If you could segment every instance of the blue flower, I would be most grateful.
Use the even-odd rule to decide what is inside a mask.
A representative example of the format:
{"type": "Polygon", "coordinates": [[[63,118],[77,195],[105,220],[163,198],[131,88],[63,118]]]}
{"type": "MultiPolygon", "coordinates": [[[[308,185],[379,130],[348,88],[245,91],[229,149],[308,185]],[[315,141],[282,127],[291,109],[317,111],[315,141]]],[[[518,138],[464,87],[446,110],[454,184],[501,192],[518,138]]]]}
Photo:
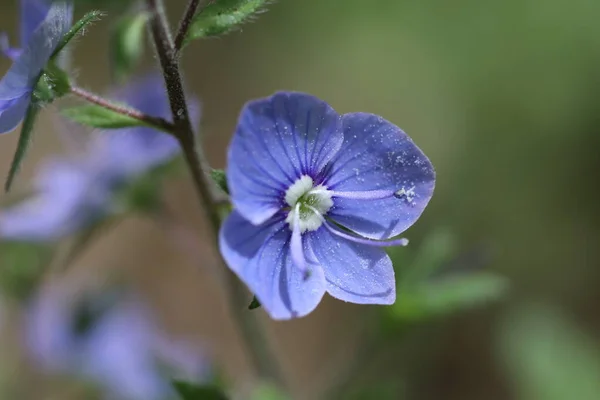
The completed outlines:
{"type": "Polygon", "coordinates": [[[431,198],[435,183],[435,172],[429,160],[402,130],[379,116],[363,113],[338,114],[326,103],[310,95],[286,92],[248,103],[243,110],[228,152],[228,183],[234,210],[223,225],[220,234],[220,250],[228,265],[253,291],[271,317],[279,320],[303,316],[315,309],[326,291],[332,296],[345,301],[363,304],[392,304],[395,300],[395,278],[391,260],[381,247],[407,244],[406,239],[386,240],[401,234],[418,219],[431,198]]]}
{"type": "MultiPolygon", "coordinates": [[[[107,216],[121,211],[122,205],[114,201],[115,195],[135,178],[170,162],[179,154],[178,143],[173,137],[162,132],[147,127],[135,127],[96,133],[90,141],[87,151],[72,158],[55,160],[43,165],[36,179],[34,196],[18,204],[0,212],[0,239],[24,241],[54,241],[74,233],[107,216]]],[[[134,82],[116,94],[116,98],[148,114],[168,118],[170,110],[162,78],[155,73],[134,82]]],[[[193,101],[190,106],[190,114],[195,122],[199,119],[200,110],[198,101],[193,101]]]]}
{"type": "Polygon", "coordinates": [[[2,40],[3,44],[3,53],[14,60],[13,64],[6,74],[0,81],[0,134],[12,131],[23,119],[31,101],[32,94],[41,74],[63,37],[71,27],[73,10],[70,2],[58,2],[50,4],[40,0],[22,0],[21,40],[22,49],[9,48],[4,37],[2,40]]]}
{"type": "Polygon", "coordinates": [[[169,378],[197,381],[206,380],[211,370],[206,358],[200,348],[187,342],[174,342],[161,331],[150,311],[141,300],[132,294],[98,293],[75,296],[64,287],[52,286],[41,293],[29,307],[25,320],[25,334],[28,353],[37,366],[50,373],[74,375],[95,384],[106,392],[108,398],[116,398],[126,400],[162,400],[172,395],[169,378]],[[173,376],[164,375],[165,366],[173,376]]]}

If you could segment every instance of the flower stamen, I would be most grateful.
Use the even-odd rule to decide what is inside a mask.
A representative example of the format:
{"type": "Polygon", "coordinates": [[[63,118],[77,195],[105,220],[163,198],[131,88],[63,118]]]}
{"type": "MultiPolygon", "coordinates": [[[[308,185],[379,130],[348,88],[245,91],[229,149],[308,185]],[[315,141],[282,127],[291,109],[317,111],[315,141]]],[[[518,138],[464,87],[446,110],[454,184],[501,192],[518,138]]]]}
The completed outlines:
{"type": "Polygon", "coordinates": [[[313,180],[310,176],[304,175],[288,188],[285,195],[285,200],[290,207],[286,221],[290,225],[290,229],[294,230],[297,224],[301,233],[308,231],[314,231],[318,229],[322,223],[319,217],[315,215],[313,209],[317,210],[320,215],[324,215],[330,210],[333,205],[332,197],[325,186],[321,185],[313,187],[313,180]]]}

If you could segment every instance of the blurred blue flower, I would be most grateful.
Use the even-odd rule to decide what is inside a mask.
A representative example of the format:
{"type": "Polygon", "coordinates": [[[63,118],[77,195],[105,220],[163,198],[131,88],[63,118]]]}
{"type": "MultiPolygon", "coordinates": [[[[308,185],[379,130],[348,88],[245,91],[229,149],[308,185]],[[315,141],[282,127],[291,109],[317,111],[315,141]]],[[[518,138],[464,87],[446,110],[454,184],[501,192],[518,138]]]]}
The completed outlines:
{"type": "Polygon", "coordinates": [[[243,110],[228,153],[228,180],[234,211],[225,222],[220,233],[220,249],[228,265],[254,292],[268,313],[275,319],[285,319],[307,315],[317,306],[325,292],[344,301],[365,304],[392,304],[395,300],[395,280],[391,260],[380,247],[407,244],[406,239],[386,240],[401,234],[418,219],[431,198],[435,183],[435,172],[429,160],[402,130],[379,116],[364,113],[338,114],[326,103],[312,96],[298,93],[278,93],[271,97],[248,103],[243,110]]]}
{"type": "Polygon", "coordinates": [[[52,286],[33,300],[26,316],[25,330],[27,350],[35,364],[49,373],[73,375],[96,385],[103,390],[109,399],[132,400],[162,400],[171,396],[170,378],[195,382],[206,380],[210,373],[210,367],[202,351],[189,343],[172,341],[157,325],[149,309],[136,296],[107,292],[88,296],[74,295],[66,288],[52,286]]]}
{"type": "MultiPolygon", "coordinates": [[[[36,193],[31,198],[0,212],[0,239],[23,241],[54,241],[74,233],[107,216],[121,211],[122,207],[114,198],[119,191],[137,177],[169,162],[179,154],[178,142],[171,136],[148,127],[134,127],[125,129],[97,132],[89,142],[87,151],[70,159],[55,160],[42,166],[35,183],[36,193]]],[[[136,81],[116,93],[116,98],[146,113],[169,119],[170,110],[162,77],[156,74],[151,74],[136,81]]],[[[199,102],[193,101],[190,106],[190,113],[194,121],[198,121],[200,113],[199,102]]]]}
{"type": "Polygon", "coordinates": [[[67,1],[51,2],[40,0],[21,0],[21,48],[9,48],[6,36],[0,37],[0,46],[3,53],[14,61],[12,66],[0,81],[0,134],[12,131],[23,119],[31,101],[31,97],[41,73],[47,64],[63,37],[71,27],[73,11],[71,3],[67,1]]]}

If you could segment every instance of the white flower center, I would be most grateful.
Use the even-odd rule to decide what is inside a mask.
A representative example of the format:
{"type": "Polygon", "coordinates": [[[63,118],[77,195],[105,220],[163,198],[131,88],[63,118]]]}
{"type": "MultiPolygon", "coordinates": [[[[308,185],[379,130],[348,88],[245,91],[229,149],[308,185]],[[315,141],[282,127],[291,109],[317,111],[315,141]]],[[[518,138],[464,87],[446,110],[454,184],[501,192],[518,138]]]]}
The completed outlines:
{"type": "Polygon", "coordinates": [[[310,176],[304,175],[291,185],[287,190],[285,194],[285,201],[291,207],[286,220],[289,225],[293,231],[296,214],[298,217],[300,233],[317,230],[323,224],[323,216],[333,207],[332,193],[328,191],[326,186],[320,185],[313,187],[314,183],[310,176]]]}

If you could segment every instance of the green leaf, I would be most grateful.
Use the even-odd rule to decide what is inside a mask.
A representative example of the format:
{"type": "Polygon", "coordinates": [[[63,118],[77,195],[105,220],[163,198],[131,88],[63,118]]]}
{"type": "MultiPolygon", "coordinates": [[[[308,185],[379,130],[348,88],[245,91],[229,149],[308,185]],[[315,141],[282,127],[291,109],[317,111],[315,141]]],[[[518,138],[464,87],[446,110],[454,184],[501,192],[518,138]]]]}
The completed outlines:
{"type": "Polygon", "coordinates": [[[257,388],[254,389],[250,400],[287,400],[290,398],[282,393],[278,388],[273,385],[265,383],[260,383],[257,388]]]}
{"type": "Polygon", "coordinates": [[[34,101],[32,101],[25,115],[20,134],[17,146],[4,187],[7,193],[11,188],[15,178],[18,173],[26,155],[32,138],[34,125],[41,108],[40,104],[34,101]]]}
{"type": "Polygon", "coordinates": [[[189,382],[177,381],[173,381],[173,385],[177,393],[178,393],[182,400],[227,400],[228,398],[221,389],[213,385],[197,385],[189,382]]]}
{"type": "Polygon", "coordinates": [[[218,169],[213,169],[211,172],[211,178],[220,189],[227,194],[230,194],[227,182],[227,178],[226,173],[224,170],[218,169]]]}
{"type": "MultiPolygon", "coordinates": [[[[411,286],[417,285],[425,280],[440,269],[445,263],[455,256],[457,249],[457,244],[451,232],[444,228],[438,228],[426,237],[418,249],[416,254],[405,270],[399,272],[400,291],[406,290],[410,290],[411,286]]],[[[393,252],[390,257],[394,258],[393,252]]],[[[401,247],[397,251],[403,250],[401,247]]]]}
{"type": "Polygon", "coordinates": [[[52,56],[52,59],[56,58],[68,43],[81,33],[83,33],[84,29],[93,23],[99,21],[103,14],[101,11],[94,10],[87,13],[67,32],[55,50],[52,56]]]}
{"type": "Polygon", "coordinates": [[[504,277],[488,272],[481,272],[477,273],[467,273],[444,278],[445,279],[423,283],[411,289],[399,292],[396,302],[390,309],[394,318],[404,320],[414,320],[443,315],[478,306],[500,299],[505,295],[509,287],[508,280],[504,277]]]}
{"type": "Polygon", "coordinates": [[[255,15],[264,10],[269,1],[265,0],[218,0],[209,5],[199,13],[195,17],[191,24],[185,43],[186,44],[195,39],[218,36],[226,33],[249,20],[255,15]]]}
{"type": "Polygon", "coordinates": [[[120,82],[126,79],[133,71],[139,62],[143,54],[144,46],[144,33],[146,29],[145,25],[150,15],[145,12],[134,15],[126,16],[119,21],[112,34],[110,47],[112,64],[115,80],[120,82]]]}
{"type": "Polygon", "coordinates": [[[258,300],[256,296],[254,296],[251,302],[248,307],[249,310],[253,310],[261,307],[261,304],[259,300],[258,300]]]}
{"type": "Polygon", "coordinates": [[[115,129],[138,126],[148,126],[143,121],[105,108],[94,104],[92,105],[88,105],[69,108],[62,111],[63,115],[72,120],[83,125],[90,126],[96,128],[115,129]]]}
{"type": "Polygon", "coordinates": [[[535,305],[520,305],[518,309],[514,309],[501,321],[498,339],[498,355],[513,382],[518,394],[517,398],[543,400],[597,400],[600,393],[600,350],[594,338],[581,330],[561,314],[547,306],[535,305]]]}

